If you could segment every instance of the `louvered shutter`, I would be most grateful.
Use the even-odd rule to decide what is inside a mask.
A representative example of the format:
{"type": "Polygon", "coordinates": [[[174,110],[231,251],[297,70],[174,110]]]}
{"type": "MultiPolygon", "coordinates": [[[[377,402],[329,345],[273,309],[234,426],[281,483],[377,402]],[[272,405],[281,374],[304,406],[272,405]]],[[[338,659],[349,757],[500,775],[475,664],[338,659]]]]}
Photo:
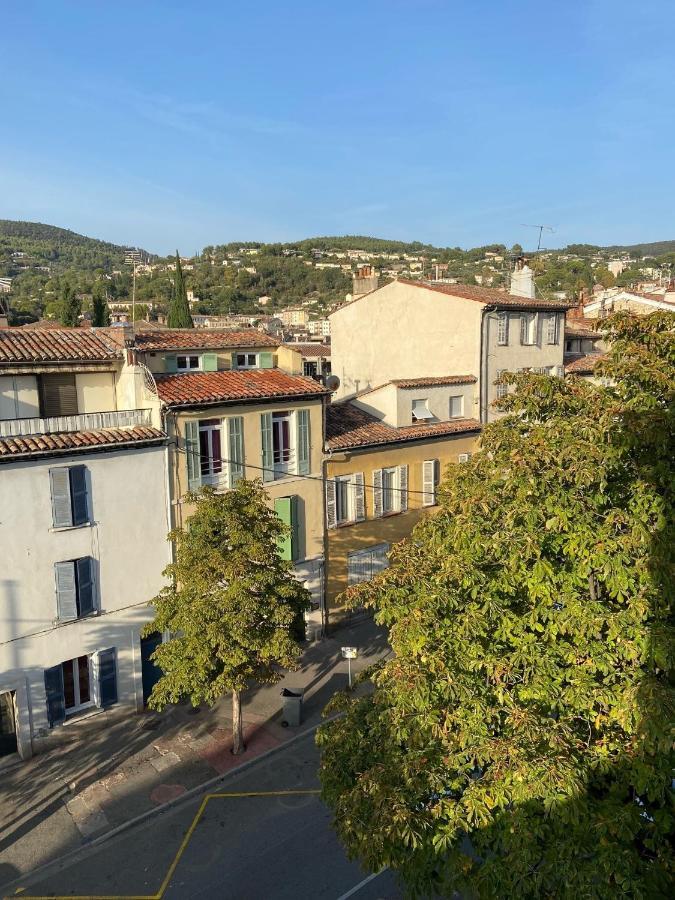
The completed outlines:
{"type": "Polygon", "coordinates": [[[214,353],[206,353],[201,355],[201,367],[203,371],[213,372],[218,370],[218,356],[214,353]]]}
{"type": "Polygon", "coordinates": [[[52,508],[53,524],[54,527],[67,527],[73,524],[71,500],[69,471],[67,467],[49,469],[52,508]]]}
{"type": "Polygon", "coordinates": [[[365,502],[364,473],[354,473],[352,477],[351,487],[353,492],[353,499],[354,521],[358,522],[365,520],[365,502]]]}
{"type": "Polygon", "coordinates": [[[42,415],[44,418],[61,416],[78,415],[78,410],[75,374],[40,375],[42,415]]]}
{"type": "Polygon", "coordinates": [[[243,423],[243,417],[238,416],[227,419],[229,464],[228,463],[229,479],[229,487],[233,488],[239,480],[244,477],[243,423]]]}
{"type": "Polygon", "coordinates": [[[436,474],[437,460],[427,460],[423,462],[423,506],[432,506],[436,504],[436,474]]]}
{"type": "Polygon", "coordinates": [[[177,372],[177,355],[167,355],[165,358],[165,369],[166,373],[172,374],[177,372]]]}
{"type": "Polygon", "coordinates": [[[60,621],[74,620],[78,617],[75,566],[73,560],[54,563],[55,573],[57,608],[57,616],[60,621]]]}
{"type": "Polygon", "coordinates": [[[261,416],[261,434],[263,481],[274,481],[273,431],[272,422],[272,413],[263,413],[261,416]]]}
{"type": "Polygon", "coordinates": [[[520,341],[521,345],[525,345],[527,342],[527,315],[523,313],[520,317],[520,341]]]}
{"type": "Polygon", "coordinates": [[[116,655],[115,647],[98,653],[98,702],[101,707],[105,707],[115,703],[118,699],[117,688],[116,655]]]}
{"type": "Polygon", "coordinates": [[[237,361],[237,354],[236,352],[231,354],[231,370],[232,368],[234,370],[238,368],[237,361]]]}
{"type": "Polygon", "coordinates": [[[276,514],[287,527],[286,533],[277,539],[277,545],[281,559],[288,561],[293,560],[292,510],[291,497],[282,497],[274,499],[274,509],[276,514]]]}
{"type": "Polygon", "coordinates": [[[259,354],[259,367],[265,369],[269,369],[274,367],[274,355],[270,352],[263,352],[259,354]]]}
{"type": "Polygon", "coordinates": [[[398,507],[401,512],[407,511],[408,507],[408,465],[403,465],[398,467],[398,476],[399,498],[398,507]]]}
{"type": "Polygon", "coordinates": [[[73,525],[80,525],[89,522],[89,515],[87,497],[86,470],[86,466],[75,466],[70,468],[69,472],[70,480],[70,488],[72,508],[72,521],[73,525]]]}
{"type": "Polygon", "coordinates": [[[297,435],[297,474],[309,474],[310,470],[310,434],[309,409],[301,409],[296,411],[297,435]]]}
{"type": "Polygon", "coordinates": [[[373,515],[376,517],[381,517],[383,513],[383,502],[382,479],[382,469],[373,470],[373,515]]]}
{"type": "Polygon", "coordinates": [[[51,727],[65,719],[65,702],[63,676],[62,666],[58,665],[44,670],[44,677],[48,722],[51,727]]]}
{"type": "Polygon", "coordinates": [[[79,616],[85,616],[93,612],[95,607],[95,601],[93,571],[93,561],[91,557],[86,557],[76,560],[77,582],[77,595],[79,603],[79,616]]]}
{"type": "Polygon", "coordinates": [[[337,524],[336,495],[336,487],[335,480],[331,478],[326,480],[326,512],[327,528],[335,528],[337,524]]]}
{"type": "Polygon", "coordinates": [[[185,445],[187,461],[188,485],[188,490],[197,490],[201,484],[201,464],[199,442],[199,425],[198,421],[185,421],[185,445]]]}

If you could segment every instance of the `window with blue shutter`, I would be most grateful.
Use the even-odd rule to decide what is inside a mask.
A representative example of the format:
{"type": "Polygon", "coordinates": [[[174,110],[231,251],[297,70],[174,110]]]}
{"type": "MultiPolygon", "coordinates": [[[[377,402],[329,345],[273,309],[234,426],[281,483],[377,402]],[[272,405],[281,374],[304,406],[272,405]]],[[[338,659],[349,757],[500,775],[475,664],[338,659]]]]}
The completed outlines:
{"type": "Polygon", "coordinates": [[[90,556],[76,560],[77,603],[78,611],[78,615],[81,617],[91,614],[95,608],[94,582],[93,573],[93,560],[90,556]]]}
{"type": "Polygon", "coordinates": [[[99,699],[100,707],[105,707],[116,703],[118,699],[117,684],[116,659],[116,649],[113,648],[98,652],[99,699]]]}
{"type": "Polygon", "coordinates": [[[77,526],[89,523],[90,519],[87,494],[87,479],[85,466],[74,466],[49,469],[53,527],[57,528],[77,526]]]}
{"type": "Polygon", "coordinates": [[[55,562],[55,573],[57,608],[57,617],[59,621],[71,621],[91,614],[96,608],[96,600],[94,580],[94,561],[90,556],[74,560],[55,562]]]}
{"type": "Polygon", "coordinates": [[[64,720],[66,715],[65,708],[64,683],[62,666],[58,665],[44,670],[44,678],[48,720],[50,727],[64,720]]]}
{"type": "Polygon", "coordinates": [[[89,517],[87,497],[86,470],[85,466],[73,466],[69,471],[73,526],[89,523],[89,517]]]}
{"type": "Polygon", "coordinates": [[[296,411],[297,435],[297,474],[309,474],[310,470],[310,430],[309,409],[301,409],[296,411]]]}

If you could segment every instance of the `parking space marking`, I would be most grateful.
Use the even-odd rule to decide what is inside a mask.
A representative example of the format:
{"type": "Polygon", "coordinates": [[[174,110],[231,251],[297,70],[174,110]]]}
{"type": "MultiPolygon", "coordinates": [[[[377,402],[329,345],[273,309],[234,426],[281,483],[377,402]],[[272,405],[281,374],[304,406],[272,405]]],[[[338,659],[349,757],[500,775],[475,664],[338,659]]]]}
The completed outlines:
{"type": "Polygon", "coordinates": [[[348,891],[340,896],[337,900],[347,900],[347,898],[351,897],[360,891],[362,887],[369,883],[378,877],[389,868],[386,866],[377,872],[371,874],[364,879],[348,891]]]}

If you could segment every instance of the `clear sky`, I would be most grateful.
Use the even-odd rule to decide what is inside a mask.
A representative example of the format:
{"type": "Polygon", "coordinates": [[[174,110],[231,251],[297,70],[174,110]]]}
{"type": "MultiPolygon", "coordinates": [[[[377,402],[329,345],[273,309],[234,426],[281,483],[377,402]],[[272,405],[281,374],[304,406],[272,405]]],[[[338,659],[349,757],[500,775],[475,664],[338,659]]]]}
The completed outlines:
{"type": "Polygon", "coordinates": [[[290,240],[329,234],[363,234],[465,247],[494,242],[536,244],[536,233],[520,223],[555,225],[555,234],[545,236],[549,247],[573,242],[614,243],[675,239],[675,4],[670,0],[537,0],[380,0],[216,2],[23,0],[3,5],[0,21],[0,217],[41,221],[157,252],[192,252],[208,244],[237,240],[290,240]]]}

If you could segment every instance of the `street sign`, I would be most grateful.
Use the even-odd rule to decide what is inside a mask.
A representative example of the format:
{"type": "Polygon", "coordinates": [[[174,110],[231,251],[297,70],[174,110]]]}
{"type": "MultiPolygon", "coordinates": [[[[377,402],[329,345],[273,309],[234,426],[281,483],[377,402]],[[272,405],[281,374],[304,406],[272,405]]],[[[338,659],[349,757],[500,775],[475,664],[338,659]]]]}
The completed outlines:
{"type": "Polygon", "coordinates": [[[343,658],[349,659],[353,659],[357,658],[358,654],[357,648],[353,647],[342,647],[341,650],[343,658]]]}

